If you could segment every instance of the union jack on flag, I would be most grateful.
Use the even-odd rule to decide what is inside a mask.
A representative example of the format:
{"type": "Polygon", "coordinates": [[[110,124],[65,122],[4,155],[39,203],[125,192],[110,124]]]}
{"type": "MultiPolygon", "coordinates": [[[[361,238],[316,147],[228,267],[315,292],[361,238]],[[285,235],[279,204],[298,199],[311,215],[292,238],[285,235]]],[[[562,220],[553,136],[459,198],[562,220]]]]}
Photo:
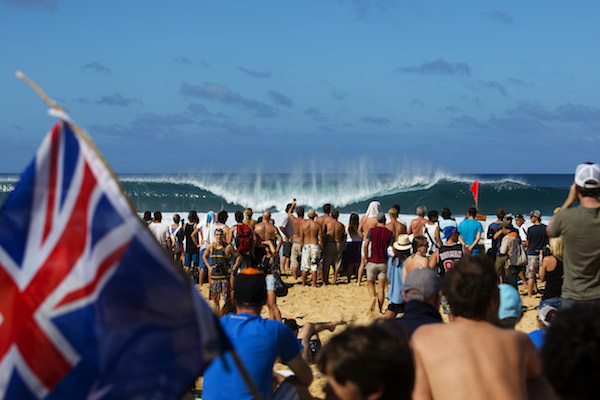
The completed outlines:
{"type": "Polygon", "coordinates": [[[13,399],[93,399],[176,398],[188,388],[221,347],[230,345],[222,335],[215,317],[187,279],[177,270],[130,207],[118,184],[82,133],[77,132],[68,122],[60,121],[50,131],[13,191],[0,209],[0,398],[13,399]]]}

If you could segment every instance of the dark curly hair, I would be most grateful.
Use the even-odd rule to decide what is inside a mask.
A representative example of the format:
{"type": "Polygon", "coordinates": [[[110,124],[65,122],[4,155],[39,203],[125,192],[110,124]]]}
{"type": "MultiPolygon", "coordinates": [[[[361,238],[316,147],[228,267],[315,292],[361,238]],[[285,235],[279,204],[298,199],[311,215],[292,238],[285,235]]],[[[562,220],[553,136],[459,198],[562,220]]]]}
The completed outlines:
{"type": "Polygon", "coordinates": [[[497,296],[498,290],[498,279],[493,265],[489,259],[485,257],[479,257],[465,256],[455,264],[451,270],[446,273],[443,288],[443,292],[447,299],[453,315],[475,320],[482,320],[486,319],[489,303],[492,296],[497,296]]]}
{"type": "Polygon", "coordinates": [[[381,399],[411,399],[415,373],[412,352],[404,335],[393,332],[378,323],[367,326],[357,326],[351,327],[330,339],[322,348],[318,354],[317,365],[323,373],[331,373],[333,379],[343,385],[348,381],[355,383],[365,398],[381,390],[382,394],[381,399]]]}
{"type": "Polygon", "coordinates": [[[598,386],[600,380],[600,305],[587,304],[583,305],[578,304],[572,308],[559,312],[547,332],[545,342],[541,354],[543,362],[543,373],[557,394],[563,400],[598,399],[598,386]]]}

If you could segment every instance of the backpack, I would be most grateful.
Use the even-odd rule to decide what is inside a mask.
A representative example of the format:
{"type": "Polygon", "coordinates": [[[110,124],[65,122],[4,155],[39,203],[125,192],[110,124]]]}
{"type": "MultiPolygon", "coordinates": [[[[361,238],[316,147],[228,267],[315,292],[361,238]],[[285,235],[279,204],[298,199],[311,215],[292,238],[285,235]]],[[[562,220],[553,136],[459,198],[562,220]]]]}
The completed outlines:
{"type": "Polygon", "coordinates": [[[277,297],[285,297],[288,293],[288,288],[287,284],[285,284],[281,278],[280,274],[276,271],[275,271],[273,275],[275,279],[275,293],[277,297]]]}
{"type": "Polygon", "coordinates": [[[512,253],[510,256],[510,264],[514,266],[522,266],[527,265],[528,259],[526,251],[520,237],[517,232],[517,237],[513,245],[512,253]]]}
{"type": "Polygon", "coordinates": [[[249,226],[244,224],[239,224],[235,226],[234,238],[233,239],[234,248],[239,252],[243,254],[249,254],[252,244],[252,232],[249,226]]]}
{"type": "Polygon", "coordinates": [[[171,227],[169,227],[169,235],[171,243],[171,251],[174,253],[179,253],[181,250],[181,244],[179,236],[180,228],[179,226],[175,231],[171,231],[171,227]]]}

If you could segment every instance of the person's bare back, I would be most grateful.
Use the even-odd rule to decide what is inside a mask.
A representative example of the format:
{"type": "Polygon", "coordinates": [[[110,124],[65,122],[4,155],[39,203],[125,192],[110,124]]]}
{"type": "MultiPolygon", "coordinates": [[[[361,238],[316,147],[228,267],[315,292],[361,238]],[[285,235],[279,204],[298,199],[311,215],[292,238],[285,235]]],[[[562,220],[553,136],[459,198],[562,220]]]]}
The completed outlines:
{"type": "Polygon", "coordinates": [[[274,225],[270,221],[270,212],[266,211],[263,214],[263,221],[256,224],[254,230],[256,247],[263,247],[265,246],[264,242],[271,241],[274,245],[274,240],[277,233],[274,225]]]}
{"type": "Polygon", "coordinates": [[[408,235],[412,234],[415,236],[421,235],[424,227],[427,224],[428,220],[422,217],[418,217],[418,218],[412,220],[408,228],[408,235]]]}
{"type": "Polygon", "coordinates": [[[363,216],[359,224],[359,229],[358,227],[359,234],[361,234],[363,238],[363,240],[366,240],[369,230],[377,225],[377,217],[371,217],[367,218],[366,216],[363,216]]]}
{"type": "Polygon", "coordinates": [[[416,331],[412,338],[412,344],[415,360],[416,375],[413,399],[527,399],[526,380],[538,378],[541,372],[541,365],[534,347],[526,335],[516,331],[499,328],[487,322],[458,317],[449,324],[433,324],[423,326],[416,331]]]}
{"type": "Polygon", "coordinates": [[[313,244],[315,245],[320,243],[321,236],[322,230],[321,225],[312,219],[308,219],[302,224],[301,231],[301,237],[300,237],[302,245],[308,245],[313,244]]]}
{"type": "Polygon", "coordinates": [[[301,238],[301,229],[303,225],[306,221],[304,218],[298,217],[293,217],[295,218],[291,219],[290,218],[294,232],[292,241],[295,242],[300,243],[301,241],[300,236],[301,238]]]}
{"type": "MultiPolygon", "coordinates": [[[[323,234],[324,242],[339,242],[342,240],[336,240],[335,232],[337,224],[341,225],[341,223],[333,218],[329,217],[323,220],[322,224],[323,230],[323,234]]],[[[342,226],[342,236],[343,234],[343,224],[342,226]]],[[[337,228],[339,229],[339,225],[337,228]]]]}
{"type": "Polygon", "coordinates": [[[404,234],[407,232],[406,226],[398,221],[394,219],[392,219],[387,225],[386,223],[386,228],[392,232],[395,240],[397,239],[399,235],[404,234]]]}
{"type": "Polygon", "coordinates": [[[404,267],[402,273],[403,282],[405,278],[406,280],[406,275],[411,271],[418,268],[429,268],[429,263],[428,259],[419,253],[415,253],[407,258],[404,264],[404,267]]]}
{"type": "Polygon", "coordinates": [[[345,228],[343,224],[337,220],[332,218],[331,219],[331,227],[329,227],[329,223],[327,229],[328,235],[331,239],[331,241],[333,241],[337,243],[340,243],[344,241],[345,232],[345,228]]]}

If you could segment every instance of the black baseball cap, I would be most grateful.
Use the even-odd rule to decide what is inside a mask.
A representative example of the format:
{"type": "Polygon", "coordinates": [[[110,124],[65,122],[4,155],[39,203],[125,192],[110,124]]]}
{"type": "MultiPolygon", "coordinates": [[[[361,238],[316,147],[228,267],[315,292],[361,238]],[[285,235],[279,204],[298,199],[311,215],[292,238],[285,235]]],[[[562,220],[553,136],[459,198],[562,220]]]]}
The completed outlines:
{"type": "Polygon", "coordinates": [[[267,295],[265,276],[263,272],[254,268],[246,268],[238,273],[234,280],[233,291],[234,289],[234,300],[237,305],[252,306],[261,306],[266,303],[267,295]]]}

